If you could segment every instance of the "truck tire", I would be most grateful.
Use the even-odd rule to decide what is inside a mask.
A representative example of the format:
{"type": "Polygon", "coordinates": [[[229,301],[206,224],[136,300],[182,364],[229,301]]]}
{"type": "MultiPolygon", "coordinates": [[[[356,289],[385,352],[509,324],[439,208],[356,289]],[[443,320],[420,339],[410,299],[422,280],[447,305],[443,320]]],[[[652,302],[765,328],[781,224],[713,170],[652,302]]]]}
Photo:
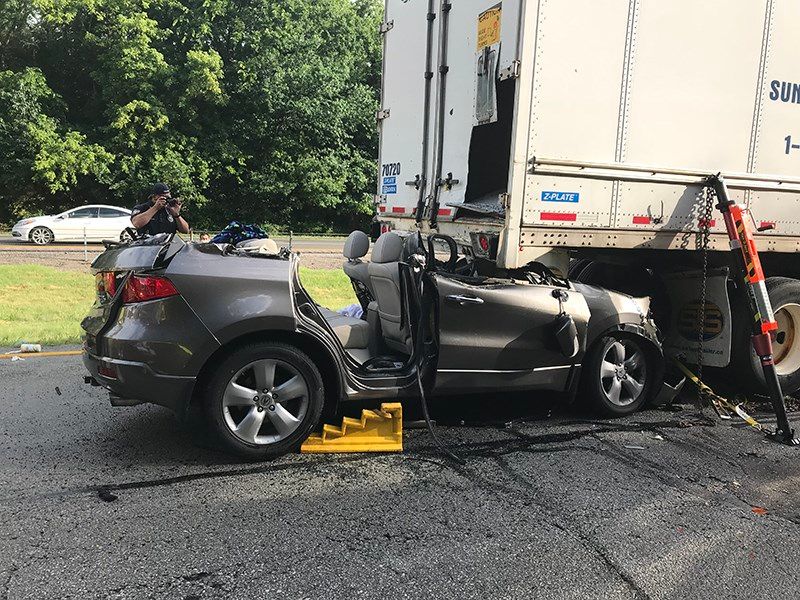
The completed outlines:
{"type": "MultiPolygon", "coordinates": [[[[792,394],[800,390],[800,280],[783,277],[769,277],[765,282],[770,301],[779,327],[773,346],[773,351],[782,391],[788,394],[792,394]]],[[[734,312],[734,328],[732,365],[737,372],[742,374],[742,382],[748,391],[765,394],[765,383],[760,362],[752,346],[749,310],[743,297],[732,308],[734,312]]]]}

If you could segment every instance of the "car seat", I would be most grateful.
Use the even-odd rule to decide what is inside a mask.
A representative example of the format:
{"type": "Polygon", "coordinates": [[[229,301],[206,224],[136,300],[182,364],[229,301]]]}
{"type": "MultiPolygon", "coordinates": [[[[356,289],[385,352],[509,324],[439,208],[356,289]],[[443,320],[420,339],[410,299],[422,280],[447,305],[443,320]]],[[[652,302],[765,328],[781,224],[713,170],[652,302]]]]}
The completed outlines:
{"type": "Polygon", "coordinates": [[[346,259],[343,265],[343,269],[350,279],[357,298],[365,313],[370,302],[374,297],[369,273],[368,263],[361,260],[368,252],[370,243],[368,235],[361,231],[353,231],[346,239],[343,250],[343,255],[346,259]]]}
{"type": "Polygon", "coordinates": [[[411,345],[409,325],[403,318],[403,302],[400,285],[400,274],[399,263],[404,247],[403,239],[394,232],[389,232],[380,236],[373,247],[372,259],[368,266],[370,280],[377,304],[378,314],[384,341],[389,348],[407,354],[411,354],[411,345]]]}

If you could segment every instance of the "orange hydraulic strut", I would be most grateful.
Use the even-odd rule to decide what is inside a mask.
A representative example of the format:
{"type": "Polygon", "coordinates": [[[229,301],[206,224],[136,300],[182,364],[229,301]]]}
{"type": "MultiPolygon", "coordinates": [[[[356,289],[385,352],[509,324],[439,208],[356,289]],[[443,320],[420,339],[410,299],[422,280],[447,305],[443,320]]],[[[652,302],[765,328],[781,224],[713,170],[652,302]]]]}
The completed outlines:
{"type": "Polygon", "coordinates": [[[774,362],[772,342],[778,328],[766,289],[765,280],[750,222],[746,209],[734,203],[729,197],[727,187],[721,175],[717,174],[707,179],[707,184],[713,188],[718,198],[717,208],[723,215],[730,242],[731,249],[738,258],[753,318],[752,329],[752,344],[760,360],[770,399],[777,418],[777,428],[773,435],[774,439],[793,445],[800,443],[794,437],[794,432],[788,420],[784,399],[774,362]]]}

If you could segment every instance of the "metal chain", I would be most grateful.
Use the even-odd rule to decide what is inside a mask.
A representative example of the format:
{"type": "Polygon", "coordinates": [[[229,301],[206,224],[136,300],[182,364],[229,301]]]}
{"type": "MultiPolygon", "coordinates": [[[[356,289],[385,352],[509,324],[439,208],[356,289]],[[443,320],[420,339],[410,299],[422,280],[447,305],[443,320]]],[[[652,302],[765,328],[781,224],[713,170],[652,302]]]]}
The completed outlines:
{"type": "MultiPolygon", "coordinates": [[[[710,238],[711,217],[716,193],[712,186],[708,185],[705,189],[705,202],[702,207],[699,219],[700,237],[700,250],[702,254],[702,272],[700,296],[698,315],[698,340],[697,363],[697,377],[701,382],[703,369],[705,326],[705,314],[707,291],[708,265],[708,249],[710,238]]],[[[705,403],[704,391],[702,387],[698,387],[698,402],[701,410],[705,403]]]]}

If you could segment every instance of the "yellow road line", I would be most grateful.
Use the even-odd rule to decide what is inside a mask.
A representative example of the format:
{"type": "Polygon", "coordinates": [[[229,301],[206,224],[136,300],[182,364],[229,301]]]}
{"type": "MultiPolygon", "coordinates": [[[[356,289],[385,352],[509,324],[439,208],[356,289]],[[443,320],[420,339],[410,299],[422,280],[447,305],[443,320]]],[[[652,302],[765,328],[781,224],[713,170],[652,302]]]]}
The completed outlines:
{"type": "Polygon", "coordinates": [[[82,350],[72,350],[70,351],[56,351],[42,352],[24,353],[4,354],[0,354],[0,359],[10,359],[16,356],[21,358],[36,357],[70,356],[82,355],[82,350]]]}

